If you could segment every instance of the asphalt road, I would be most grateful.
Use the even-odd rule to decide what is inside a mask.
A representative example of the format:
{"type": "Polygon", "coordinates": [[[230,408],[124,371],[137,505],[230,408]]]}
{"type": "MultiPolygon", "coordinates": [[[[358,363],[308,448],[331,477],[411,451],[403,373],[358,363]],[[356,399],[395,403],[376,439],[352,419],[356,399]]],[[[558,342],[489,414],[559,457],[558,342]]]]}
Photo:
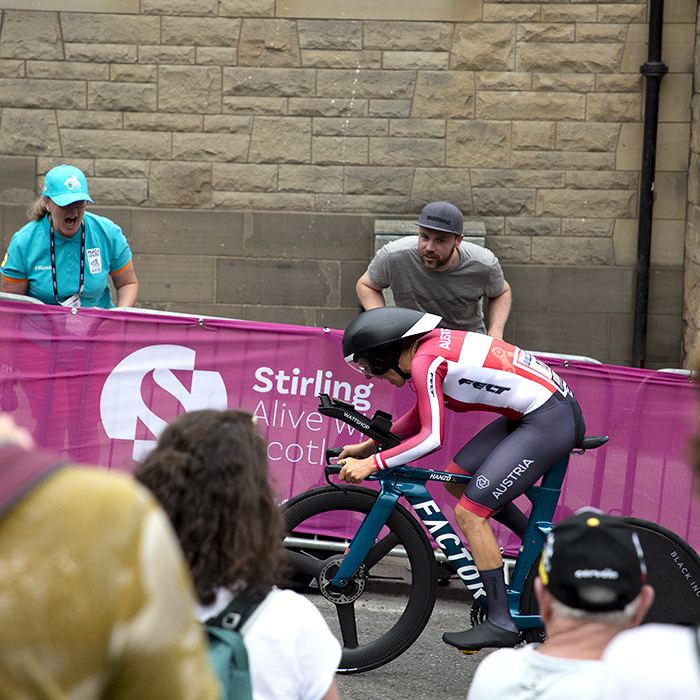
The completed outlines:
{"type": "MultiPolygon", "coordinates": [[[[482,651],[473,655],[465,655],[444,644],[440,638],[445,631],[456,631],[470,627],[469,616],[471,597],[458,579],[452,579],[448,586],[439,586],[436,604],[430,620],[418,640],[403,654],[393,661],[377,669],[358,674],[339,674],[336,678],[341,700],[464,700],[471,680],[478,663],[490,652],[482,651]]],[[[401,591],[397,590],[395,594],[374,596],[372,600],[372,613],[377,625],[381,626],[383,617],[391,617],[397,605],[402,606],[401,591]]],[[[316,600],[317,596],[311,595],[310,600],[316,600]]]]}

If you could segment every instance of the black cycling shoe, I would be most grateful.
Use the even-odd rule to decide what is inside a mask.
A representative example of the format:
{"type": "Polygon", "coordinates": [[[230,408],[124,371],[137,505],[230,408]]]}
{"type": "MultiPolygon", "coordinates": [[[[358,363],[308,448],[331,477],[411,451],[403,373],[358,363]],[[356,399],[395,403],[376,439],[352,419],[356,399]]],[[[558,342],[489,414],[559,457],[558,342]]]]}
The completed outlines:
{"type": "Polygon", "coordinates": [[[485,648],[510,648],[516,646],[519,640],[520,632],[507,630],[486,620],[486,621],[465,631],[452,633],[443,633],[442,640],[447,644],[467,653],[472,653],[485,648]]]}

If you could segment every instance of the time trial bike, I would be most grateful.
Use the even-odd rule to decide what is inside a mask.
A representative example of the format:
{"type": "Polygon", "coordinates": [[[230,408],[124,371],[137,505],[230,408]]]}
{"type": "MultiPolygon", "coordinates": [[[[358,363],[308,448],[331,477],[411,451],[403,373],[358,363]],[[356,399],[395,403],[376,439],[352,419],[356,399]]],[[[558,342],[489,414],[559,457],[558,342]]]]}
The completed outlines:
{"type": "MultiPolygon", "coordinates": [[[[344,646],[339,671],[352,674],[376,668],[398,657],[415,642],[428,622],[436,600],[438,580],[437,553],[461,579],[473,598],[470,617],[473,625],[486,618],[487,595],[470,553],[427,489],[428,482],[467,483],[472,477],[405,465],[380,471],[368,478],[379,486],[378,490],[361,486],[333,484],[330,477],[341,469],[330,461],[339,455],[343,448],[326,450],[326,485],[302,493],[285,502],[284,511],[288,535],[285,541],[295,575],[318,584],[315,602],[344,646]],[[398,586],[403,594],[392,599],[387,623],[382,626],[375,612],[382,594],[398,586]],[[398,501],[402,495],[417,517],[398,501]]],[[[626,522],[638,533],[646,558],[649,582],[656,590],[656,599],[644,621],[700,625],[700,558],[691,546],[674,533],[654,523],[627,516],[626,522]]],[[[538,562],[557,505],[568,463],[568,456],[553,467],[525,494],[533,506],[507,589],[510,611],[525,641],[543,641],[544,633],[533,588],[538,562]]],[[[401,441],[391,430],[391,415],[378,410],[371,420],[347,403],[321,393],[319,413],[344,421],[378,442],[378,449],[388,449],[401,441]]],[[[586,436],[574,451],[579,454],[608,442],[608,436],[586,436]]]]}

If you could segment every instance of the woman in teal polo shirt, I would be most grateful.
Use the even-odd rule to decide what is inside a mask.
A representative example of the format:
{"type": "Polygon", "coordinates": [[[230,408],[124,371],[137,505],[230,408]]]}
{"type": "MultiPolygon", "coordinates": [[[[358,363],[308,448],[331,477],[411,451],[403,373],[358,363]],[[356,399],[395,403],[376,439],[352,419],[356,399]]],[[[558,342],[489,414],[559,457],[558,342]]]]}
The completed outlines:
{"type": "Polygon", "coordinates": [[[120,228],[110,220],[85,211],[86,204],[93,201],[88,194],[87,181],[82,171],[73,166],[62,165],[53,168],[46,174],[42,195],[30,212],[30,222],[14,234],[1,265],[2,279],[1,291],[36,298],[45,303],[74,307],[96,307],[108,309],[114,307],[108,281],[110,274],[117,293],[117,307],[133,307],[136,301],[138,290],[138,282],[133,266],[132,255],[125,237],[120,228]]]}

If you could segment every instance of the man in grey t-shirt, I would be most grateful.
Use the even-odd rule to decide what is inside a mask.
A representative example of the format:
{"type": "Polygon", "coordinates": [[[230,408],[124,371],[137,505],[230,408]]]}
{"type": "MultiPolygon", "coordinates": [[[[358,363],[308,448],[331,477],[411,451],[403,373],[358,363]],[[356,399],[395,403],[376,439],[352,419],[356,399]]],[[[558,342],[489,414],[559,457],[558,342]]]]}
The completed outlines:
{"type": "Polygon", "coordinates": [[[418,221],[419,233],[417,237],[408,236],[390,243],[381,248],[356,286],[358,297],[365,311],[385,305],[382,289],[391,287],[396,306],[433,313],[443,317],[442,326],[465,331],[487,332],[479,302],[482,297],[488,297],[488,334],[501,340],[511,304],[511,291],[496,257],[491,251],[463,240],[463,217],[458,208],[447,202],[434,202],[425,206],[418,221]]]}

